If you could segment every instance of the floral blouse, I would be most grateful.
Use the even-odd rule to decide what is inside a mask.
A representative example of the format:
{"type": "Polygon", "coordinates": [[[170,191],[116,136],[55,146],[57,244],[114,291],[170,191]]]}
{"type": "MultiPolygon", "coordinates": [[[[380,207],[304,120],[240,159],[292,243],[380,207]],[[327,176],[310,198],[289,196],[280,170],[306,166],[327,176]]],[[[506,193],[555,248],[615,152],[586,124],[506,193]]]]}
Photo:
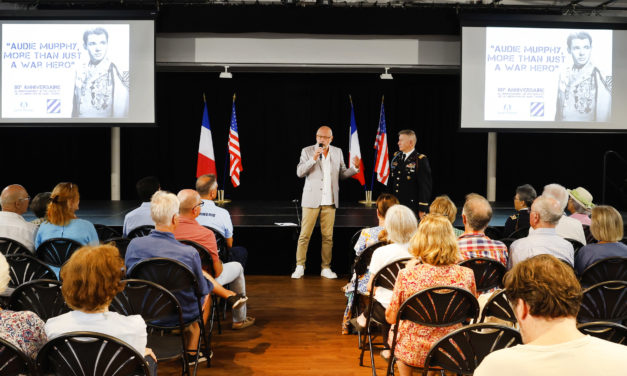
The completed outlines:
{"type": "MultiPolygon", "coordinates": [[[[438,286],[452,286],[464,288],[476,296],[476,288],[474,275],[471,269],[454,264],[450,265],[436,266],[428,264],[418,264],[400,271],[394,287],[392,300],[389,307],[396,317],[398,310],[404,301],[414,294],[426,288],[438,286]]],[[[434,343],[447,334],[461,327],[461,324],[445,327],[430,327],[419,325],[407,320],[401,320],[395,352],[395,356],[404,363],[416,367],[422,367],[427,354],[434,343]]],[[[389,340],[391,345],[393,339],[391,334],[389,340]]]]}
{"type": "Polygon", "coordinates": [[[46,343],[47,339],[44,330],[44,323],[35,313],[28,311],[22,311],[0,310],[0,338],[4,339],[23,351],[27,355],[32,358],[35,358],[40,348],[46,343]]]}

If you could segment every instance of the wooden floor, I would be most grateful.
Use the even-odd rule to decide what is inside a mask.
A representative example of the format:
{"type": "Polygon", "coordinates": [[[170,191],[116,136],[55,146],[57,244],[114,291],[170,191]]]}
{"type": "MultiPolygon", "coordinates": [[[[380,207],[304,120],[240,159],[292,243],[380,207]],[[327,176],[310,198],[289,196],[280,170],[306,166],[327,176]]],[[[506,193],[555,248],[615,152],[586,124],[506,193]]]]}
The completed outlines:
{"type": "MultiPolygon", "coordinates": [[[[357,347],[357,337],[353,335],[341,335],[341,321],[346,300],[340,289],[345,283],[345,279],[329,280],[316,276],[307,276],[299,280],[294,280],[287,276],[247,276],[248,315],[257,318],[254,326],[241,331],[232,331],[227,322],[223,327],[223,334],[215,334],[213,338],[214,355],[211,368],[201,365],[198,370],[198,375],[360,375],[371,375],[370,367],[359,367],[359,351],[357,347]]],[[[159,363],[158,375],[180,375],[179,362],[159,363]]],[[[377,356],[375,360],[378,374],[384,374],[384,360],[377,356]]]]}

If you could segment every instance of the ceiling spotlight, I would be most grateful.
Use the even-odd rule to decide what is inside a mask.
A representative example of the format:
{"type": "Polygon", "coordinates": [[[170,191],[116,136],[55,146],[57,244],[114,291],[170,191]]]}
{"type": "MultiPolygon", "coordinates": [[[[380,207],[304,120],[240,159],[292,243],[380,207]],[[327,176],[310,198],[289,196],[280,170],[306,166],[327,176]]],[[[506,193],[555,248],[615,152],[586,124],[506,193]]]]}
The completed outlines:
{"type": "Polygon", "coordinates": [[[222,72],[219,74],[219,78],[227,79],[231,79],[232,77],[232,73],[228,71],[229,66],[224,66],[224,72],[222,72]]]}
{"type": "Polygon", "coordinates": [[[389,67],[385,67],[385,72],[380,75],[380,79],[388,80],[392,80],[393,78],[392,74],[388,73],[389,67]]]}

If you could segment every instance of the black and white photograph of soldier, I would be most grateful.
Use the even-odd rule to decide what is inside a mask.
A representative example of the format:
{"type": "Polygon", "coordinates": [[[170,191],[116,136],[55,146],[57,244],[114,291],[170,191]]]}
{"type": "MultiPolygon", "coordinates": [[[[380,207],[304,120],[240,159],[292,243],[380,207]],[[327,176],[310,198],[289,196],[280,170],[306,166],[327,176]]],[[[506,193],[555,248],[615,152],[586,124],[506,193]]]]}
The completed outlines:
{"type": "Polygon", "coordinates": [[[577,31],[569,34],[566,40],[567,44],[567,51],[570,56],[566,61],[568,65],[560,72],[557,96],[557,103],[555,121],[598,122],[606,122],[610,120],[612,93],[612,79],[611,72],[603,72],[594,64],[593,60],[601,61],[609,54],[609,64],[611,68],[611,51],[594,51],[593,42],[590,32],[582,31],[577,31]]]}
{"type": "MultiPolygon", "coordinates": [[[[113,53],[114,43],[110,43],[108,28],[98,26],[84,31],[83,36],[83,47],[88,56],[78,66],[76,72],[74,90],[72,117],[96,118],[111,117],[127,117],[129,106],[129,88],[128,51],[126,51],[126,61],[114,61],[113,53]]],[[[124,51],[116,51],[118,56],[124,56],[124,51]]]]}

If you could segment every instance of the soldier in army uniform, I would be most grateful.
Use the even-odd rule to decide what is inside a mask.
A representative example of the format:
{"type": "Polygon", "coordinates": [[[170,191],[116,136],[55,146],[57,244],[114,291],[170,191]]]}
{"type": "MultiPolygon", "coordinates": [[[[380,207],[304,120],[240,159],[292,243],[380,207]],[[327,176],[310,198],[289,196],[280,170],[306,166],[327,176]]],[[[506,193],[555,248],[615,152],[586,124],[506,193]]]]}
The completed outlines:
{"type": "Polygon", "coordinates": [[[409,207],[421,218],[427,213],[431,198],[432,183],[431,170],[427,157],[423,154],[418,153],[415,149],[417,139],[414,130],[403,130],[399,132],[399,142],[398,140],[399,151],[394,154],[391,163],[391,169],[390,180],[387,191],[397,197],[400,203],[409,207]]]}
{"type": "Polygon", "coordinates": [[[517,212],[513,215],[507,218],[504,228],[503,235],[507,237],[517,230],[530,227],[529,216],[530,218],[530,209],[533,202],[537,196],[535,189],[530,184],[525,184],[516,188],[516,193],[514,197],[514,206],[517,212]]]}

